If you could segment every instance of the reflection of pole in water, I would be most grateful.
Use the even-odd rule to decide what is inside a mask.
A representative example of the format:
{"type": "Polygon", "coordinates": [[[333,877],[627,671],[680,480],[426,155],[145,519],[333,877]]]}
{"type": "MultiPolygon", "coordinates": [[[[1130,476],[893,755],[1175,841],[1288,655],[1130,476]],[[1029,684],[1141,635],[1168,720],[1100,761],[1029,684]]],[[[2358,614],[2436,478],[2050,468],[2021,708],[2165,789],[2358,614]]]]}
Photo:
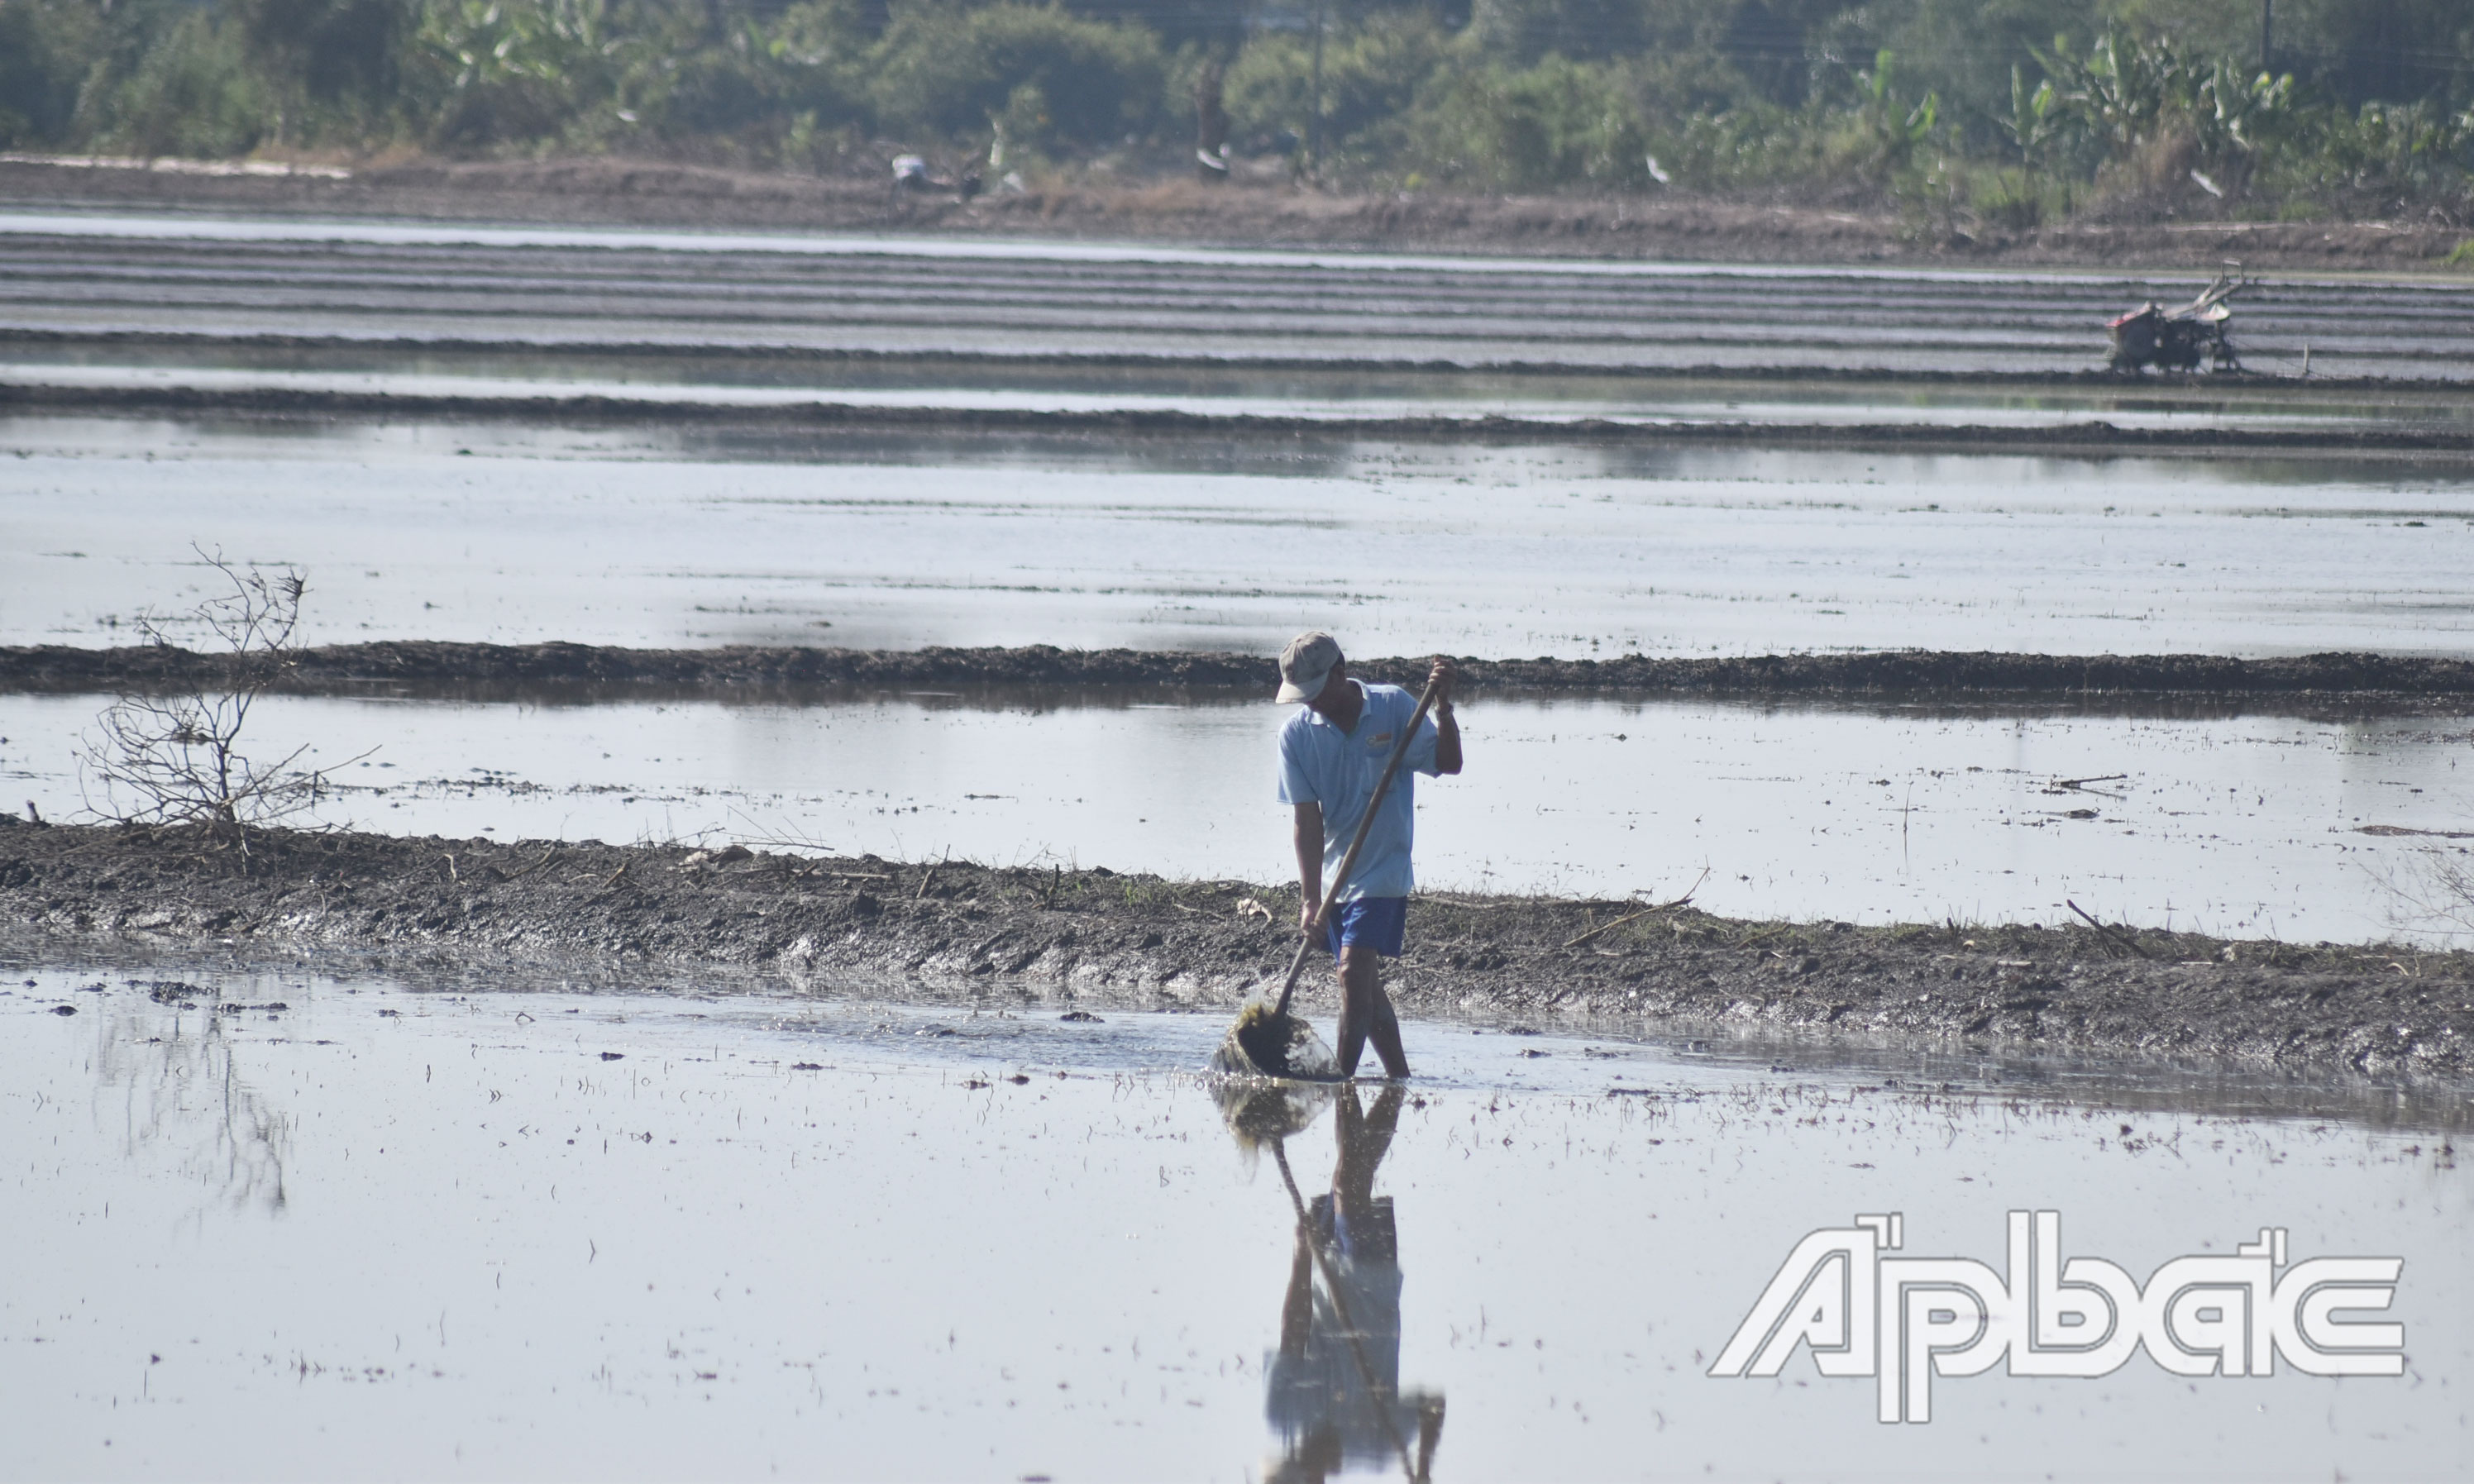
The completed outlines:
{"type": "Polygon", "coordinates": [[[1287,1161],[1284,1140],[1273,1140],[1272,1149],[1298,1222],[1298,1247],[1282,1318],[1280,1350],[1267,1367],[1267,1411],[1283,1435],[1288,1454],[1266,1474],[1273,1480],[1322,1480],[1353,1459],[1394,1458],[1412,1481],[1427,1479],[1443,1417],[1443,1398],[1424,1393],[1403,1398],[1398,1391],[1400,1276],[1392,1201],[1372,1196],[1373,1176],[1394,1135],[1404,1093],[1396,1084],[1385,1087],[1370,1110],[1361,1110],[1354,1087],[1341,1088],[1335,1107],[1339,1150],[1330,1195],[1304,1200],[1287,1161]]]}

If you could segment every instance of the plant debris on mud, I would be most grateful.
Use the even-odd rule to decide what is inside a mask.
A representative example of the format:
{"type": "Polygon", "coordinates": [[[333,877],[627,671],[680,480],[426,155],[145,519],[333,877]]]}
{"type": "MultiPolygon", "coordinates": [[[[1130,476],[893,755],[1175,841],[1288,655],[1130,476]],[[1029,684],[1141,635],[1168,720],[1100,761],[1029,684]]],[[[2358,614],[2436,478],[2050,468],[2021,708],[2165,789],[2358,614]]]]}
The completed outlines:
{"type": "MultiPolygon", "coordinates": [[[[934,997],[1225,1011],[1285,968],[1294,947],[1277,889],[1242,882],[1175,881],[1111,872],[690,848],[277,831],[259,837],[244,876],[194,831],[36,824],[0,814],[0,925],[18,935],[368,956],[474,969],[625,967],[657,973],[753,971],[857,992],[881,992],[889,981],[934,997]]],[[[1406,1015],[1571,1016],[1858,1039],[1929,1037],[2022,1048],[2217,1058],[2260,1065],[2462,1078],[2474,1068],[2474,954],[2219,939],[2121,926],[1890,926],[1741,921],[1636,902],[1426,894],[1412,902],[1408,949],[1389,982],[1406,1015]]]]}

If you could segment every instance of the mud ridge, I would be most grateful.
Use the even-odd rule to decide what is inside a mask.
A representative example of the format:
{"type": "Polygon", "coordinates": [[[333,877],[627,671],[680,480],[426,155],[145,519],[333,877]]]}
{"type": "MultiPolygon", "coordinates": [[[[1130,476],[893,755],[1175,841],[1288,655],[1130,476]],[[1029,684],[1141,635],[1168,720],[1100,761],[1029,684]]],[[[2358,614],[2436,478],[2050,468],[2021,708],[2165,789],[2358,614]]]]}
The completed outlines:
{"type": "Polygon", "coordinates": [[[1285,438],[1382,439],[1488,443],[1610,444],[1962,451],[1981,450],[2152,454],[2182,452],[2331,452],[2360,455],[2462,454],[2474,450],[2474,433],[2421,429],[2329,428],[2122,427],[2101,421],[2031,428],[1973,425],[1812,425],[1705,422],[1635,423],[1592,418],[1564,421],[1499,416],[1303,417],[1134,409],[1063,410],[860,406],[821,401],[768,407],[595,396],[487,398],[260,388],[227,391],[180,387],[89,387],[13,384],[0,387],[0,408],[110,413],[215,413],[312,419],[399,417],[606,426],[654,424],[790,432],[807,430],[1027,434],[1176,438],[1216,435],[1285,438]]]}
{"type": "MultiPolygon", "coordinates": [[[[2474,660],[2342,652],[2252,659],[2198,654],[2070,656],[1988,652],[1893,651],[1699,658],[1501,659],[1459,657],[1465,691],[1683,696],[2099,700],[2106,697],[2259,698],[2366,706],[2474,702],[2474,660]]],[[[559,643],[519,645],[397,640],[303,648],[279,688],[301,694],[362,693],[375,689],[453,693],[460,689],[588,687],[601,696],[639,690],[723,695],[922,684],[1162,688],[1198,697],[1221,692],[1268,697],[1277,686],[1275,661],[1263,655],[1112,649],[930,647],[914,650],[736,646],[691,649],[643,649],[559,643]]],[[[230,659],[168,646],[89,647],[41,645],[0,647],[0,692],[69,693],[213,685],[229,679],[230,659]]],[[[1421,681],[1427,662],[1402,657],[1352,662],[1359,674],[1406,686],[1421,681]]]]}
{"type": "MultiPolygon", "coordinates": [[[[35,824],[0,814],[0,922],[21,937],[156,946],[393,956],[469,972],[617,964],[677,974],[750,969],[797,977],[823,991],[899,981],[929,993],[1004,1001],[1223,1010],[1284,969],[1293,944],[1294,892],[1246,883],[1176,881],[1113,873],[715,849],[282,832],[255,836],[246,862],[188,832],[35,824]]],[[[1390,980],[1405,1014],[1564,1016],[1854,1040],[1935,1040],[1975,1046],[2211,1059],[2265,1067],[2457,1080],[2474,1072],[2474,954],[2222,940],[2149,930],[1757,923],[1631,902],[1428,895],[1412,903],[1408,950],[1390,980]]]]}
{"type": "MultiPolygon", "coordinates": [[[[944,371],[1045,368],[1079,371],[1326,373],[1336,375],[1438,375],[1592,379],[1694,386],[1714,382],[2038,389],[2201,390],[2257,396],[2283,392],[2445,394],[2451,385],[2426,377],[2312,376],[2308,380],[2270,373],[2153,371],[2127,375],[2098,365],[2075,371],[1948,370],[1783,365],[1614,366],[1582,361],[1430,359],[1206,353],[956,351],[697,342],[474,338],[444,335],[375,336],[149,329],[73,329],[0,325],[0,344],[48,347],[499,356],[527,358],[570,356],[661,362],[725,357],[735,362],[888,368],[921,367],[944,371]]],[[[2413,359],[2410,352],[2382,353],[2413,359]]],[[[2429,359],[2454,359],[2435,352],[2429,359]]]]}
{"type": "Polygon", "coordinates": [[[910,234],[1186,243],[1242,247],[1349,247],[1575,257],[1796,263],[1815,261],[2176,267],[2212,272],[2228,255],[2257,268],[2432,272],[2464,236],[2444,223],[2171,221],[2139,223],[2068,222],[2015,232],[1986,223],[1962,235],[1919,234],[1896,213],[1671,193],[1649,196],[1497,196],[1295,189],[1273,180],[1212,189],[1188,181],[1044,182],[1024,193],[987,193],[970,202],[890,195],[881,157],[871,152],[835,178],[615,157],[473,161],[423,158],[357,166],[346,179],[199,176],[0,161],[0,192],[22,207],[251,211],[462,221],[823,230],[910,234]]]}

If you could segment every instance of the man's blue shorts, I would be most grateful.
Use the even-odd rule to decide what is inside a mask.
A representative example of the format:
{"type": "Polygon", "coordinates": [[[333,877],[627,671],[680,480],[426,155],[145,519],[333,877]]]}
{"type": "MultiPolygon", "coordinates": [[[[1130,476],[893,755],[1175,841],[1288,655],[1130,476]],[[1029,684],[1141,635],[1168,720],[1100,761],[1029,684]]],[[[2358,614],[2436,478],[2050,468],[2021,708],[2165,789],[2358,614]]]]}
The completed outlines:
{"type": "Polygon", "coordinates": [[[1406,896],[1367,896],[1345,901],[1334,909],[1334,919],[1326,923],[1327,941],[1337,962],[1344,946],[1353,944],[1369,947],[1383,957],[1397,958],[1403,949],[1406,896]]]}

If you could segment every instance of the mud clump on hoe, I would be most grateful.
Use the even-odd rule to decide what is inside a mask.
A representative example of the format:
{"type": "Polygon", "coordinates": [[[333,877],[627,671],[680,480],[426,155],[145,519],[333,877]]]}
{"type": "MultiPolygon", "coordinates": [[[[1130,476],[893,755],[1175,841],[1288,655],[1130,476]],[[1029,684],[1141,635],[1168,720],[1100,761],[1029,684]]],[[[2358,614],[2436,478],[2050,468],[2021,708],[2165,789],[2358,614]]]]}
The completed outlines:
{"type": "Polygon", "coordinates": [[[1302,1013],[1281,1011],[1273,1003],[1258,998],[1248,1001],[1211,1060],[1211,1069],[1222,1073],[1321,1082],[1337,1081],[1340,1077],[1337,1058],[1302,1013]]]}
{"type": "MultiPolygon", "coordinates": [[[[829,992],[1086,1010],[1114,1006],[1232,1016],[1252,991],[1285,972],[1297,940],[1261,914],[1281,893],[1259,884],[1067,870],[651,845],[469,839],[274,830],[256,836],[245,864],[194,831],[40,824],[0,814],[0,933],[21,949],[41,940],[262,957],[348,955],[367,964],[488,975],[525,971],[636,987],[752,976],[829,992]]],[[[2474,953],[2227,939],[2137,928],[1753,922],[1616,901],[1437,894],[1412,899],[1408,948],[1389,985],[1404,1016],[1458,1015],[1872,1044],[1905,1041],[2206,1059],[2213,1063],[2458,1079],[2474,1073],[2474,953]]],[[[1334,1012],[1326,974],[1303,982],[1293,1018],[1334,1012]]]]}

